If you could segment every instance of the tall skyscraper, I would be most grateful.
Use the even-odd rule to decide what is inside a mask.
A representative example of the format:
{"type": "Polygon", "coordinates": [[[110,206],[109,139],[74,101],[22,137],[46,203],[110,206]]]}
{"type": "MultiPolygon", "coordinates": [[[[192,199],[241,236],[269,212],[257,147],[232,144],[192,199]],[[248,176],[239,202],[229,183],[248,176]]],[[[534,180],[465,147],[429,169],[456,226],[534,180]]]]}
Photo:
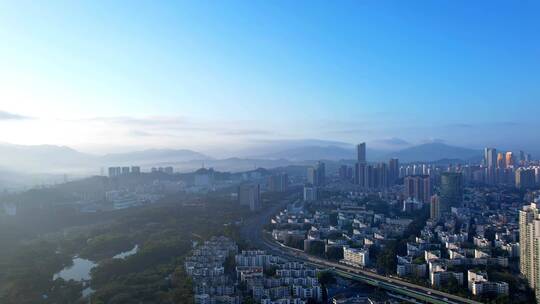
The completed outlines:
{"type": "Polygon", "coordinates": [[[430,217],[432,220],[436,220],[440,219],[440,200],[439,196],[435,195],[433,195],[430,200],[430,217]]]}
{"type": "Polygon", "coordinates": [[[496,173],[497,163],[497,150],[494,148],[485,148],[484,151],[484,160],[486,167],[486,182],[490,184],[492,184],[496,183],[496,177],[497,171],[496,173]]]}
{"type": "Polygon", "coordinates": [[[287,191],[289,182],[288,174],[284,173],[277,173],[279,174],[274,174],[270,176],[269,175],[268,182],[269,190],[275,192],[283,192],[287,191]]]}
{"type": "Polygon", "coordinates": [[[320,161],[317,164],[316,169],[318,176],[318,184],[315,185],[317,186],[321,186],[326,184],[326,176],[325,163],[324,163],[320,161]]]}
{"type": "Polygon", "coordinates": [[[506,167],[505,162],[504,154],[501,152],[499,152],[497,156],[497,167],[501,169],[502,169],[506,167]]]}
{"type": "Polygon", "coordinates": [[[375,182],[374,186],[375,188],[384,189],[388,187],[389,183],[388,172],[389,172],[387,163],[378,163],[374,171],[374,178],[375,182]]]}
{"type": "Polygon", "coordinates": [[[355,184],[360,185],[358,186],[364,187],[366,179],[366,175],[365,177],[366,171],[366,164],[364,163],[356,163],[355,166],[355,175],[354,180],[355,184]]]}
{"type": "Polygon", "coordinates": [[[514,157],[512,152],[506,152],[506,158],[505,156],[506,163],[506,167],[513,167],[514,165],[514,157]]]}
{"type": "Polygon", "coordinates": [[[366,181],[366,145],[365,143],[361,143],[357,145],[357,161],[355,165],[354,182],[358,185],[362,187],[365,187],[366,181]]]}
{"type": "Polygon", "coordinates": [[[420,202],[427,203],[430,201],[431,195],[431,188],[430,177],[426,175],[418,175],[414,176],[408,176],[404,178],[404,193],[405,199],[411,198],[415,199],[420,202]]]}
{"type": "Polygon", "coordinates": [[[399,178],[399,160],[396,158],[392,158],[389,162],[389,172],[388,176],[389,184],[390,186],[395,185],[396,182],[399,178]]]}
{"type": "Polygon", "coordinates": [[[486,167],[491,168],[495,168],[497,164],[497,150],[494,148],[485,148],[484,151],[484,159],[486,167]]]}
{"type": "MultiPolygon", "coordinates": [[[[375,187],[374,169],[372,165],[364,165],[364,180],[363,187],[367,189],[371,189],[375,187]]],[[[360,163],[360,167],[362,167],[361,165],[360,163]]]]}
{"type": "Polygon", "coordinates": [[[261,208],[260,185],[258,184],[243,184],[239,186],[238,193],[238,199],[240,205],[249,206],[251,211],[256,211],[261,208]]]}
{"type": "Polygon", "coordinates": [[[529,169],[520,167],[515,172],[515,184],[516,188],[526,190],[524,189],[529,189],[534,188],[536,183],[535,178],[535,172],[533,169],[529,169]]]}
{"type": "Polygon", "coordinates": [[[308,183],[312,184],[314,185],[318,183],[318,174],[315,167],[308,167],[307,170],[307,179],[308,183]]]}
{"type": "Polygon", "coordinates": [[[461,173],[451,172],[445,172],[441,174],[440,202],[440,212],[449,212],[451,207],[461,207],[463,199],[463,178],[461,173]]]}
{"type": "Polygon", "coordinates": [[[519,224],[520,246],[520,272],[527,278],[529,286],[535,291],[537,302],[540,302],[540,218],[538,206],[536,202],[523,207],[519,212],[519,224]]]}
{"type": "Polygon", "coordinates": [[[366,163],[366,144],[365,142],[357,145],[357,162],[360,163],[366,163]]]}
{"type": "Polygon", "coordinates": [[[324,163],[319,161],[314,167],[309,167],[307,170],[307,177],[308,183],[312,184],[315,186],[321,186],[325,184],[326,180],[326,176],[325,165],[324,163]]]}
{"type": "Polygon", "coordinates": [[[526,158],[526,153],[524,151],[520,150],[519,153],[519,159],[520,163],[524,163],[525,162],[527,157],[526,158]]]}

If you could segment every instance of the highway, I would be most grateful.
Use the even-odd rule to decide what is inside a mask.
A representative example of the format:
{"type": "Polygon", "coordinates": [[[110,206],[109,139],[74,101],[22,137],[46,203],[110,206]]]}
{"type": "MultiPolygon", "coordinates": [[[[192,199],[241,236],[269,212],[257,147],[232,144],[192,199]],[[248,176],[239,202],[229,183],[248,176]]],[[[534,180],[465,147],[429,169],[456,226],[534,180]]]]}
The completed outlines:
{"type": "Polygon", "coordinates": [[[451,303],[460,304],[464,303],[473,304],[480,304],[480,302],[450,294],[426,287],[410,283],[395,277],[389,277],[366,270],[337,263],[324,259],[309,255],[300,250],[284,246],[284,245],[273,240],[269,234],[263,232],[263,226],[267,223],[269,223],[272,216],[284,208],[287,204],[287,200],[284,200],[279,203],[246,220],[241,231],[244,238],[249,240],[251,244],[259,248],[264,249],[273,254],[285,257],[291,260],[301,261],[321,269],[329,269],[337,275],[371,285],[405,297],[415,299],[422,302],[438,304],[451,303]]]}

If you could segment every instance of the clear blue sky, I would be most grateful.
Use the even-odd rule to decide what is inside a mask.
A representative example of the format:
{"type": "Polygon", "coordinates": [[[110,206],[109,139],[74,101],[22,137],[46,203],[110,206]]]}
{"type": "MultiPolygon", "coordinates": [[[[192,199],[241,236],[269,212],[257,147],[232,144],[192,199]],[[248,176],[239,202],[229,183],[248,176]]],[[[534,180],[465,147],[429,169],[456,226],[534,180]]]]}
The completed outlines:
{"type": "Polygon", "coordinates": [[[71,145],[91,150],[141,146],[165,146],[202,148],[217,144],[242,144],[259,140],[312,138],[350,142],[367,141],[370,145],[389,149],[432,140],[443,140],[451,144],[478,147],[486,145],[531,149],[539,149],[540,76],[540,2],[530,1],[340,1],[0,1],[0,127],[18,131],[0,135],[0,141],[30,144],[46,143],[71,145]]]}

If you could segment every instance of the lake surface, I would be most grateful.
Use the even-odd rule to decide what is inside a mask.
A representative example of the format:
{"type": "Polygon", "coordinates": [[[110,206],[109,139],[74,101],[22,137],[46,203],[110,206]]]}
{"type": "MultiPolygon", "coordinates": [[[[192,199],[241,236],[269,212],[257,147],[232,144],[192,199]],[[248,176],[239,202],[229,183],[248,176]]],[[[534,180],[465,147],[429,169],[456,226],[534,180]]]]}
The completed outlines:
{"type": "Polygon", "coordinates": [[[67,281],[71,280],[80,281],[85,281],[90,280],[90,273],[91,269],[95,267],[97,264],[89,260],[77,257],[73,258],[73,265],[66,267],[59,272],[53,275],[53,280],[61,278],[67,281]]]}
{"type": "Polygon", "coordinates": [[[138,245],[135,245],[132,249],[128,251],[122,252],[114,256],[113,258],[122,259],[124,259],[129,256],[133,255],[137,253],[139,248],[138,245]]]}

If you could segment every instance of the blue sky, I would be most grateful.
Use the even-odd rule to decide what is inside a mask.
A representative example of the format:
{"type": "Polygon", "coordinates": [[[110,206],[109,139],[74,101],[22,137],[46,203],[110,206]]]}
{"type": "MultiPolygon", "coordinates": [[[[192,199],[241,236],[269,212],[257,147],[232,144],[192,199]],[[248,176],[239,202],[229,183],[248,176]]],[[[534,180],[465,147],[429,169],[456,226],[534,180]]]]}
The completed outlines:
{"type": "Polygon", "coordinates": [[[529,1],[327,1],[49,1],[0,1],[0,109],[0,127],[15,131],[0,134],[0,141],[24,144],[64,144],[90,151],[108,151],[149,147],[182,147],[202,150],[224,145],[243,146],[266,140],[313,138],[349,142],[367,141],[373,147],[391,149],[436,140],[469,147],[496,146],[507,148],[539,149],[538,119],[540,98],[540,3],[529,1]]]}

